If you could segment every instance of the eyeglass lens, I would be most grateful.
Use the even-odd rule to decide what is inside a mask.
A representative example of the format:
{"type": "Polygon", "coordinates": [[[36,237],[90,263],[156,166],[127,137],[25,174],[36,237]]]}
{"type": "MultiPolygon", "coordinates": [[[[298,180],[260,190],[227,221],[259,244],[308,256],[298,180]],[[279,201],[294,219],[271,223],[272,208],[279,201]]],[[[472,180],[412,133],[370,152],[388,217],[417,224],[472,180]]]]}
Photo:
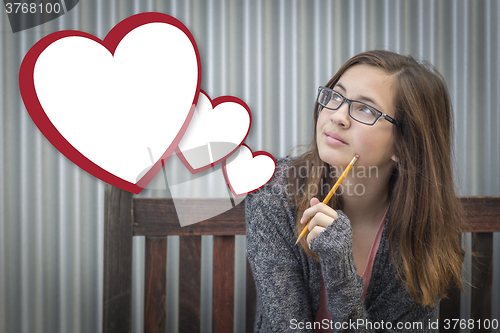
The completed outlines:
{"type": "MultiPolygon", "coordinates": [[[[365,104],[358,102],[352,101],[350,108],[350,113],[353,118],[360,122],[368,124],[373,124],[376,120],[378,116],[378,112],[369,106],[365,104]]],[[[325,89],[320,89],[318,97],[318,102],[320,105],[329,109],[336,110],[341,106],[344,100],[343,96],[336,92],[331,90],[325,89]]]]}

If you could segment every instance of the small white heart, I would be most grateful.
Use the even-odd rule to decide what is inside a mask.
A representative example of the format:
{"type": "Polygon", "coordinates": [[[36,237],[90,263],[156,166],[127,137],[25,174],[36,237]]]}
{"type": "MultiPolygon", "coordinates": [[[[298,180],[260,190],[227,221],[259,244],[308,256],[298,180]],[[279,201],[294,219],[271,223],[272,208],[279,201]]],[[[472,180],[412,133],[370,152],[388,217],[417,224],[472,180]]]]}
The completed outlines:
{"type": "Polygon", "coordinates": [[[276,167],[276,163],[274,157],[270,154],[264,151],[260,151],[253,153],[247,145],[243,144],[233,155],[223,162],[223,169],[226,181],[232,192],[237,197],[242,196],[257,190],[265,185],[273,177],[276,167]]]}

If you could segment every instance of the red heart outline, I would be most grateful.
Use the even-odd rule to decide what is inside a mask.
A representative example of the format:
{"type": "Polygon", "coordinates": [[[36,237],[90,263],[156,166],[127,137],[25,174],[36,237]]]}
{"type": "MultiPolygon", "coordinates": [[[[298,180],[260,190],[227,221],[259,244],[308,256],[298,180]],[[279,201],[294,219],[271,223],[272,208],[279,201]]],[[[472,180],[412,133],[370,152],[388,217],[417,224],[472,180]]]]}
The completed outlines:
{"type": "Polygon", "coordinates": [[[94,176],[107,183],[122,189],[136,194],[140,193],[162,168],[162,161],[166,161],[174,151],[188,127],[193,115],[198,101],[201,83],[201,62],[198,48],[193,36],[183,23],[171,16],[161,13],[149,12],[137,14],[125,19],[112,28],[103,40],[85,32],[70,30],[55,32],[41,39],[28,51],[21,64],[19,75],[19,83],[21,96],[28,112],[35,124],[42,133],[57,150],[82,169],[94,176]],[[198,69],[198,80],[191,108],[180,130],[168,148],[145,175],[135,184],[118,177],[102,168],[83,155],[68,142],[51,122],[43,109],[37,96],[34,84],[34,67],[39,56],[48,46],[60,39],[72,36],[88,38],[102,45],[113,55],[118,45],[127,34],[136,28],[149,23],[164,23],[172,25],[182,31],[189,39],[195,51],[198,69]]]}
{"type": "Polygon", "coordinates": [[[245,193],[237,194],[231,184],[228,177],[226,167],[226,160],[223,161],[222,166],[224,177],[226,182],[230,189],[232,193],[235,197],[240,197],[256,191],[263,187],[273,178],[276,171],[276,161],[274,157],[269,153],[265,151],[261,151],[253,152],[251,148],[247,145],[245,144],[241,144],[244,146],[248,148],[252,154],[252,159],[256,157],[257,156],[264,155],[270,157],[273,161],[275,165],[275,168],[273,174],[269,179],[268,181],[258,188],[251,191],[245,193]]]}
{"type": "Polygon", "coordinates": [[[246,139],[249,133],[251,127],[252,121],[252,117],[250,109],[246,103],[240,99],[236,97],[232,96],[222,96],[218,97],[213,100],[210,97],[205,91],[201,89],[200,92],[204,94],[208,98],[212,105],[212,111],[220,104],[227,102],[232,102],[240,105],[245,108],[248,113],[249,117],[249,124],[247,132],[244,137],[234,150],[230,152],[223,157],[214,162],[203,167],[197,169],[193,169],[182,153],[182,151],[177,147],[175,151],[178,157],[186,168],[193,174],[195,174],[207,170],[224,161],[230,156],[237,150],[238,150],[243,143],[246,139]]]}

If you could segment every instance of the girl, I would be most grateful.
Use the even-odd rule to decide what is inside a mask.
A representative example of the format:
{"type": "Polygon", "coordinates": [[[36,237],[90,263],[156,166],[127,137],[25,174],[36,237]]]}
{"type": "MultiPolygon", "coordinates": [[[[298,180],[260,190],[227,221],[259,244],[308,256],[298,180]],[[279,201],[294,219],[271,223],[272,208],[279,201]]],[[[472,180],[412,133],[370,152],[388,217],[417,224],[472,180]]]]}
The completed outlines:
{"type": "Polygon", "coordinates": [[[452,109],[446,85],[440,74],[431,66],[388,51],[370,51],[355,56],[346,62],[324,88],[320,86],[314,110],[314,136],[308,151],[297,158],[278,160],[275,176],[266,186],[246,197],[247,252],[256,285],[258,299],[255,332],[297,332],[339,331],[364,332],[427,331],[437,305],[450,285],[462,286],[461,271],[463,256],[460,239],[464,221],[452,178],[451,153],[452,109]],[[356,153],[360,157],[328,205],[320,203],[356,153]],[[308,235],[295,245],[298,236],[310,219],[308,235]]]}

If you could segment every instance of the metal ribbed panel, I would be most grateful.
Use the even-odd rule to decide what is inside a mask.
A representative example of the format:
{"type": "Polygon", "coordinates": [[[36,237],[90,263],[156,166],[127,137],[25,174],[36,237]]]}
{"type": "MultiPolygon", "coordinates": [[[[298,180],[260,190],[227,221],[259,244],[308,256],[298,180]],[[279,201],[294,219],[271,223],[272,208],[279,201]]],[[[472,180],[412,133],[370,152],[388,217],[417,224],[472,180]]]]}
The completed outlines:
{"type": "MultiPolygon", "coordinates": [[[[2,135],[0,135],[0,219],[0,332],[6,332],[7,327],[6,320],[6,279],[5,275],[6,269],[6,262],[7,256],[5,255],[6,251],[6,217],[5,208],[6,200],[5,192],[6,187],[5,176],[5,153],[6,139],[4,134],[6,130],[6,114],[5,109],[7,105],[5,93],[5,81],[6,74],[2,69],[2,77],[0,80],[0,128],[2,135]]],[[[6,55],[5,57],[6,41],[3,32],[0,42],[0,63],[5,67],[6,55]]],[[[0,15],[0,28],[2,32],[6,31],[7,28],[4,15],[0,15]]]]}
{"type": "MultiPolygon", "coordinates": [[[[493,0],[415,0],[411,1],[379,0],[331,1],[327,0],[228,0],[122,1],[84,0],[67,14],[41,26],[13,34],[5,13],[0,14],[1,41],[0,122],[0,332],[99,332],[102,319],[102,278],[104,185],[75,166],[53,148],[33,124],[22,103],[18,89],[18,70],[23,57],[32,45],[45,35],[59,30],[74,29],[91,33],[102,39],[116,23],[136,13],[150,11],[167,13],[179,19],[191,30],[199,47],[202,65],[202,88],[213,98],[223,95],[232,95],[243,99],[252,110],[253,124],[247,143],[254,150],[265,150],[276,156],[285,156],[293,146],[308,142],[312,131],[311,114],[317,86],[324,84],[349,57],[364,50],[379,48],[392,50],[430,61],[439,69],[446,79],[451,93],[455,116],[456,180],[460,195],[500,195],[500,107],[500,49],[499,30],[500,4],[493,0]]],[[[134,240],[134,332],[141,332],[143,249],[143,238],[134,240]]],[[[203,237],[204,253],[202,311],[202,324],[205,332],[210,332],[211,276],[211,237],[203,237]]],[[[235,327],[241,332],[244,311],[240,297],[244,286],[244,238],[239,238],[236,243],[238,264],[235,327]]],[[[493,318],[500,318],[500,284],[495,282],[493,299],[493,318]]],[[[172,236],[169,240],[169,264],[178,262],[178,239],[172,236]]],[[[169,191],[145,190],[140,196],[165,196],[169,191]]],[[[493,281],[500,281],[500,259],[496,256],[493,281]]],[[[175,310],[168,314],[170,332],[176,327],[175,310]]],[[[202,195],[215,184],[209,180],[197,192],[202,195]]],[[[175,272],[169,278],[169,290],[176,290],[175,272]]],[[[500,253],[500,236],[495,234],[495,253],[500,253]]],[[[175,305],[175,295],[167,301],[175,305]]]]}

